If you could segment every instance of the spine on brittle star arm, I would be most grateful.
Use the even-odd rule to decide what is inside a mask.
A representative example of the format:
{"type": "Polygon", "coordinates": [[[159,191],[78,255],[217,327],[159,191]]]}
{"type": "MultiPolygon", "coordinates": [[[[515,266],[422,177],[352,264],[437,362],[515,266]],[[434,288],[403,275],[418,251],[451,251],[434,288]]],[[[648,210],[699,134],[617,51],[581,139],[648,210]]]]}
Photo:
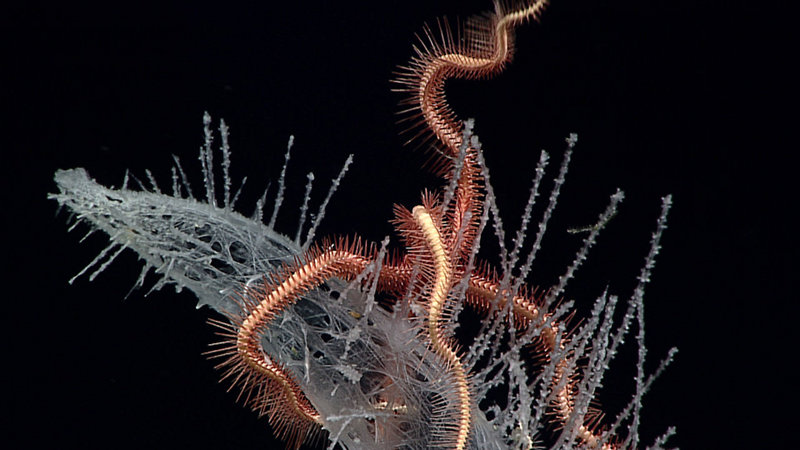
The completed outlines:
{"type": "Polygon", "coordinates": [[[436,226],[428,211],[422,206],[416,206],[412,211],[414,218],[421,230],[429,250],[433,257],[435,278],[431,291],[429,302],[428,331],[430,337],[431,345],[435,352],[447,362],[453,370],[459,402],[459,416],[457,424],[457,435],[454,447],[458,450],[465,449],[471,425],[471,409],[469,388],[465,370],[456,352],[442,335],[442,330],[439,323],[453,282],[453,269],[436,226]]]}

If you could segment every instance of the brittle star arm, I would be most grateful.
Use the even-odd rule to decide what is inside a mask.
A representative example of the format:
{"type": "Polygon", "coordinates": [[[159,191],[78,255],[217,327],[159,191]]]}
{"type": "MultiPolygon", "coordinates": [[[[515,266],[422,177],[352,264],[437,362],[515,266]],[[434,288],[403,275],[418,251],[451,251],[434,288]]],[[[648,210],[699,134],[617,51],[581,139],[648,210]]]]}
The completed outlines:
{"type": "Polygon", "coordinates": [[[428,312],[427,327],[432,349],[451,367],[456,386],[459,404],[458,409],[459,416],[457,420],[457,434],[454,444],[455,450],[463,450],[466,446],[471,426],[471,397],[465,368],[451,342],[442,333],[440,322],[454,278],[454,270],[438,230],[429,212],[425,207],[420,205],[413,208],[412,213],[414,218],[423,234],[426,245],[433,259],[435,275],[428,302],[428,312]]]}
{"type": "MultiPolygon", "coordinates": [[[[421,117],[419,124],[425,125],[442,145],[442,151],[446,158],[437,162],[448,180],[457,175],[451,169],[451,161],[458,158],[462,147],[462,133],[463,125],[449,106],[444,92],[445,82],[451,78],[475,79],[488,77],[499,73],[510,60],[513,52],[513,29],[525,22],[537,18],[547,4],[547,0],[529,0],[519,4],[515,10],[508,10],[498,1],[495,5],[495,13],[489,17],[472,18],[466,28],[469,32],[459,40],[454,39],[452,31],[445,25],[441,25],[442,43],[435,39],[430,29],[426,29],[428,42],[423,42],[408,67],[402,68],[396,80],[410,96],[404,103],[412,105],[407,112],[413,112],[411,119],[421,117]]],[[[468,256],[476,238],[482,206],[480,187],[483,182],[475,150],[467,146],[467,152],[456,181],[457,187],[454,208],[448,215],[451,226],[443,236],[454,260],[468,256]]]]}
{"type": "MultiPolygon", "coordinates": [[[[553,320],[548,326],[549,314],[543,314],[534,300],[523,295],[511,295],[508,290],[500,288],[497,281],[479,274],[471,274],[465,297],[465,302],[476,310],[485,314],[490,310],[492,302],[497,299],[496,311],[502,310],[508,298],[511,298],[513,316],[520,330],[533,325],[542,328],[541,335],[544,353],[549,356],[558,349],[563,351],[567,346],[568,338],[563,337],[559,339],[559,324],[553,320]]],[[[576,393],[569,380],[563,381],[568,375],[569,358],[565,358],[556,365],[551,386],[564,385],[554,396],[553,406],[557,420],[563,424],[567,423],[574,412],[574,401],[576,393]]],[[[605,450],[611,450],[617,447],[605,441],[601,446],[602,439],[600,435],[585,424],[581,424],[578,429],[577,437],[590,448],[601,448],[605,450]]]]}
{"type": "Polygon", "coordinates": [[[262,349],[260,340],[266,330],[277,316],[305,293],[331,278],[336,277],[351,279],[364,270],[371,261],[358,240],[351,245],[341,241],[324,252],[316,248],[308,251],[305,262],[297,262],[272,275],[273,283],[266,280],[264,288],[251,288],[241,295],[242,314],[229,316],[230,322],[213,321],[214,325],[225,330],[221,334],[225,339],[216,350],[209,352],[212,357],[223,357],[228,358],[218,366],[227,369],[223,378],[233,377],[233,385],[240,385],[253,409],[261,414],[269,413],[269,420],[280,436],[288,438],[290,446],[299,447],[307,435],[321,424],[320,416],[305,396],[301,388],[289,373],[278,363],[273,361],[262,349]]]}

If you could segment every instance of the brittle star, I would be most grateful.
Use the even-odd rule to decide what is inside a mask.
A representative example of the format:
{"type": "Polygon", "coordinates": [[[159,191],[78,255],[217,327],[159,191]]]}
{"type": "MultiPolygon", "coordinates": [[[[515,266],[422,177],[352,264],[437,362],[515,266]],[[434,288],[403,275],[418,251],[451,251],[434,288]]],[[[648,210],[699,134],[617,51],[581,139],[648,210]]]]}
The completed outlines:
{"type": "MultiPolygon", "coordinates": [[[[403,103],[410,106],[406,111],[434,140],[438,155],[434,166],[452,188],[441,194],[423,193],[421,204],[409,210],[396,205],[394,223],[404,242],[405,256],[389,257],[382,261],[377,283],[377,290],[401,296],[410,289],[418,290],[423,316],[418,318],[422,325],[419,330],[432,353],[446,365],[455,388],[457,403],[454,414],[441,420],[447,422],[445,444],[457,450],[467,448],[477,406],[472,394],[470,376],[462,361],[458,346],[444,323],[453,319],[457,287],[465,283],[464,303],[484,314],[501,309],[510,300],[515,329],[520,330],[533,326],[541,330],[538,344],[546,358],[555,351],[566,351],[568,340],[550,314],[542,310],[540,302],[523,287],[514,292],[504,289],[495,272],[487,269],[471,270],[484,206],[484,182],[477,149],[462,138],[464,125],[451,110],[444,95],[444,82],[450,78],[485,78],[500,72],[511,59],[514,28],[528,21],[538,19],[547,0],[532,0],[508,12],[497,2],[492,16],[469,20],[464,38],[457,41],[446,25],[441,26],[442,41],[437,41],[429,27],[416,55],[395,80],[409,96],[403,103]]],[[[308,291],[334,277],[352,281],[379,257],[375,247],[355,238],[325,241],[313,247],[293,264],[265,278],[263,287],[246,289],[240,297],[241,314],[229,317],[230,322],[214,321],[223,330],[225,339],[211,355],[226,358],[219,366],[225,369],[223,379],[232,378],[254,410],[266,416],[278,435],[287,440],[289,447],[297,447],[316,433],[321,424],[320,416],[291,375],[261,348],[260,339],[279,314],[308,291]]],[[[567,357],[556,365],[551,384],[553,391],[551,409],[555,424],[565,425],[573,414],[577,385],[567,357]]],[[[614,448],[613,444],[602,438],[596,426],[577,424],[577,439],[588,447],[614,448]]]]}

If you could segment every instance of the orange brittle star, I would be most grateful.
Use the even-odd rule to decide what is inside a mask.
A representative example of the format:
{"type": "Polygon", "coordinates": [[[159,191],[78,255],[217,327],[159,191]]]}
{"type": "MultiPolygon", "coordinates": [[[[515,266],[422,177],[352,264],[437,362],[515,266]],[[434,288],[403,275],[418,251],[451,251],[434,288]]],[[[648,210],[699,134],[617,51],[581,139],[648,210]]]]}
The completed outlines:
{"type": "MultiPolygon", "coordinates": [[[[409,96],[405,102],[412,119],[418,118],[423,133],[429,132],[440,155],[436,162],[437,170],[451,186],[442,196],[424,192],[421,204],[410,210],[396,205],[394,223],[405,244],[406,256],[386,258],[382,262],[376,285],[379,291],[401,295],[410,289],[418,290],[421,296],[420,330],[431,352],[445,364],[455,387],[457,402],[456,413],[444,419],[447,446],[461,450],[468,446],[477,406],[472,394],[470,375],[462,360],[457,343],[445,325],[454,315],[456,291],[463,283],[465,303],[484,314],[502,307],[510,297],[516,330],[534,326],[541,330],[538,344],[546,358],[555,351],[567,351],[568,341],[553,318],[523,286],[513,293],[504,288],[492,270],[471,270],[484,207],[484,179],[478,152],[470,142],[463,142],[463,123],[457,119],[444,97],[444,82],[450,78],[483,78],[499,73],[513,56],[513,29],[527,21],[537,19],[547,0],[531,0],[514,9],[506,9],[497,2],[493,15],[468,21],[462,39],[456,40],[447,26],[442,26],[442,41],[438,42],[429,28],[425,30],[427,38],[407,68],[403,68],[396,81],[409,96]]],[[[225,339],[211,354],[225,359],[219,366],[226,369],[222,378],[232,378],[254,410],[267,416],[276,433],[295,448],[317,432],[321,423],[320,416],[291,375],[261,348],[260,338],[280,313],[307,292],[333,277],[353,281],[379,257],[374,245],[366,245],[357,239],[326,241],[312,248],[294,263],[265,278],[263,287],[245,289],[240,298],[242,314],[229,317],[231,322],[214,321],[223,330],[225,339]]],[[[551,384],[553,390],[551,408],[556,426],[567,424],[573,414],[577,387],[568,357],[555,366],[551,384]]],[[[591,424],[577,424],[577,439],[588,447],[613,448],[591,424]]]]}

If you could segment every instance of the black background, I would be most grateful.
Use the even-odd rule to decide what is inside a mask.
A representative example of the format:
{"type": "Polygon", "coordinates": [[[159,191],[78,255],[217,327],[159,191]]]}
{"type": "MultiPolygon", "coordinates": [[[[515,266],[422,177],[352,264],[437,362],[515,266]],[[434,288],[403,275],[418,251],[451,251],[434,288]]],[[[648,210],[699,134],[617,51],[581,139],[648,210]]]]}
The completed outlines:
{"type": "MultiPolygon", "coordinates": [[[[135,256],[126,253],[94,281],[67,282],[105,246],[105,238],[95,236],[79,244],[85,228],[69,234],[47,193],[56,190],[51,176],[57,168],[84,167],[101,183],[119,185],[126,167],[141,177],[147,167],[167,186],[172,153],[180,156],[198,181],[196,154],[201,142],[203,110],[230,125],[235,177],[249,176],[241,207],[249,212],[268,181],[278,177],[288,135],[297,136],[287,181],[288,195],[278,229],[292,234],[307,170],[315,171],[317,205],[349,152],[356,160],[330,207],[320,235],[359,233],[374,242],[391,233],[391,204],[415,205],[421,190],[440,183],[423,169],[426,152],[403,146],[395,114],[400,96],[389,91],[393,69],[409,59],[415,32],[442,15],[466,17],[489,8],[489,1],[411,1],[402,4],[310,1],[246,6],[196,2],[182,6],[39,4],[5,12],[2,21],[3,188],[4,264],[4,358],[11,381],[4,383],[14,420],[9,428],[12,447],[253,449],[274,447],[266,423],[232,400],[201,353],[213,339],[206,310],[195,311],[193,295],[165,290],[144,298],[139,290],[124,298],[140,272],[135,256]]],[[[568,132],[579,132],[580,139],[558,209],[534,272],[534,283],[552,284],[575,253],[577,241],[564,230],[592,222],[616,187],[626,190],[627,200],[568,292],[584,312],[606,285],[623,296],[631,291],[658,213],[661,196],[672,192],[675,204],[646,303],[649,371],[672,345],[681,348],[676,361],[645,400],[643,434],[647,444],[672,423],[679,428],[673,444],[684,448],[789,447],[790,418],[796,417],[794,354],[797,294],[789,285],[798,251],[791,211],[797,207],[794,161],[797,143],[788,136],[797,124],[788,111],[792,95],[787,62],[797,57],[790,40],[788,16],[761,3],[725,1],[554,0],[541,22],[519,29],[516,59],[506,72],[490,81],[449,83],[448,96],[461,117],[475,117],[507,228],[516,227],[540,148],[551,152],[551,173],[555,172],[568,132]]],[[[629,397],[631,366],[605,382],[604,404],[617,405],[629,397]]]]}

